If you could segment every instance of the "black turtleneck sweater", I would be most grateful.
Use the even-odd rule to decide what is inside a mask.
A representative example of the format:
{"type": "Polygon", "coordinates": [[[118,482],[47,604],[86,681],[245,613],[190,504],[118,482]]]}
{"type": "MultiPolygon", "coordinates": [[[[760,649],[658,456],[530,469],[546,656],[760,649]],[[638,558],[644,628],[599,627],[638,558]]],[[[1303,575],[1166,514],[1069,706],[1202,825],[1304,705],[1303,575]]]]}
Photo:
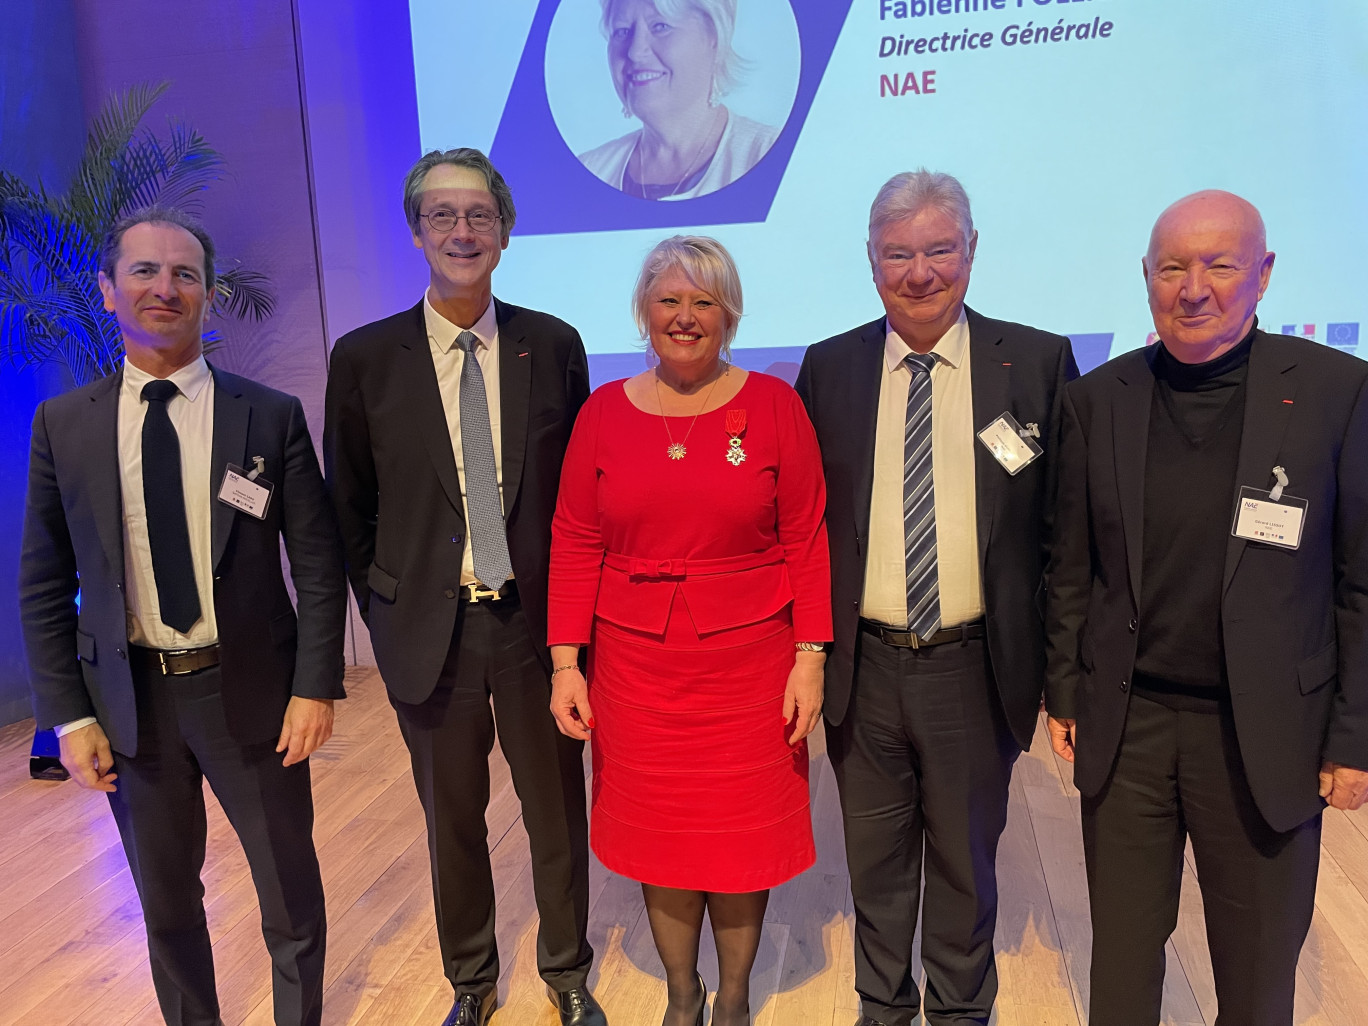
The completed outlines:
{"type": "Polygon", "coordinates": [[[1150,416],[1144,486],[1142,586],[1134,685],[1139,692],[1170,704],[1188,699],[1218,699],[1229,691],[1224,662],[1220,606],[1226,547],[1231,527],[1244,409],[1248,363],[1254,331],[1228,352],[1207,363],[1192,365],[1175,360],[1159,342],[1152,364],[1155,380],[1150,416]]]}

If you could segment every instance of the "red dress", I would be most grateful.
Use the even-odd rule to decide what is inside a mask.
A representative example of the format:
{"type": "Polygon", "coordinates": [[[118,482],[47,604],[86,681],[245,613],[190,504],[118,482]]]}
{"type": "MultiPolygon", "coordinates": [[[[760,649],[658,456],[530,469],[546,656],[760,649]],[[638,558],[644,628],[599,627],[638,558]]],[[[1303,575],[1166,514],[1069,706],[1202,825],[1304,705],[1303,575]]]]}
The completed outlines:
{"type": "Polygon", "coordinates": [[[675,441],[688,435],[685,459],[667,458],[668,439],[662,417],[636,409],[618,381],[599,388],[582,408],[567,450],[554,525],[550,577],[549,642],[589,645],[589,689],[594,718],[592,848],[608,869],[656,886],[743,893],[773,887],[814,864],[806,742],[790,747],[781,704],[797,641],[826,641],[832,637],[824,484],[815,433],[795,392],[779,379],[753,372],[730,403],[696,418],[669,418],[675,441]],[[744,460],[732,463],[729,428],[740,437],[744,460]]]}

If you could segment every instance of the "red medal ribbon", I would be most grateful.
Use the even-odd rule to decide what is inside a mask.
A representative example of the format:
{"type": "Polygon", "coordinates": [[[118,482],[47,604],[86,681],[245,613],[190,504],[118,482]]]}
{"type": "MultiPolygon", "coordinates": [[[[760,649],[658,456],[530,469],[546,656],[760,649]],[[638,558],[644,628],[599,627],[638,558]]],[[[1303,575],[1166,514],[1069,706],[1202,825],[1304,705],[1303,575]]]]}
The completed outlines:
{"type": "Polygon", "coordinates": [[[726,412],[725,429],[730,437],[737,438],[743,433],[746,427],[747,418],[745,409],[728,409],[726,412]]]}

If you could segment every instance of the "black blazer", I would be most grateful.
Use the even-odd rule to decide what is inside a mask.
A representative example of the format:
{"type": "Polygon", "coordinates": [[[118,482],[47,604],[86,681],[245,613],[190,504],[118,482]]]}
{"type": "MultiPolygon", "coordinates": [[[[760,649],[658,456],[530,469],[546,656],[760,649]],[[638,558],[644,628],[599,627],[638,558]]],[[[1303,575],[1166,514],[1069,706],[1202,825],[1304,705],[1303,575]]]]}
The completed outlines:
{"type": "MultiPolygon", "coordinates": [[[[301,405],[296,398],[213,368],[214,417],[211,470],[213,601],[219,635],[223,703],[230,733],[240,744],[258,743],[278,736],[289,697],[342,698],[346,596],[339,537],[301,405]],[[216,499],[227,463],[250,467],[252,456],[264,456],[263,476],[275,487],[264,521],[216,499]],[[280,543],[283,536],[298,604],[297,614],[283,580],[280,543]]],[[[120,372],[40,404],[34,416],[19,578],[20,609],[35,715],[41,729],[95,715],[115,751],[136,756],[137,711],[128,658],[121,490],[117,430],[120,372]]]]}
{"type": "MultiPolygon", "coordinates": [[[[387,687],[401,702],[420,703],[432,693],[449,649],[460,602],[460,578],[466,531],[458,475],[420,301],[414,308],[349,332],[334,345],[327,391],[324,448],[328,482],[341,523],[349,578],[363,618],[369,627],[377,663],[387,687]]],[[[508,546],[522,604],[539,658],[550,668],[546,646],[547,592],[551,531],[561,464],[575,417],[590,392],[586,357],[579,333],[553,316],[495,301],[499,349],[502,478],[508,546]]]]}
{"type": "MultiPolygon", "coordinates": [[[[1023,748],[1030,747],[1044,676],[1043,582],[1056,463],[1055,442],[1062,386],[1078,374],[1068,338],[1018,324],[986,318],[966,308],[970,337],[973,418],[976,432],[1009,410],[1020,424],[1037,423],[1044,454],[1013,477],[1005,472],[985,446],[975,441],[976,518],[990,657],[1001,701],[1013,734],[1023,748]]],[[[827,482],[827,526],[830,540],[835,643],[826,663],[825,716],[834,724],[843,721],[849,702],[860,635],[858,621],[867,552],[877,414],[885,344],[885,319],[880,319],[809,347],[795,384],[817,431],[827,482]]]]}
{"type": "MultiPolygon", "coordinates": [[[[1221,610],[1224,654],[1243,766],[1259,809],[1274,830],[1288,830],[1321,811],[1317,774],[1322,758],[1368,769],[1368,364],[1316,343],[1258,331],[1250,352],[1236,494],[1231,496],[1231,524],[1239,486],[1269,489],[1275,464],[1285,468],[1290,481],[1285,494],[1309,500],[1300,548],[1293,551],[1227,537],[1221,610]]],[[[1047,707],[1054,716],[1078,719],[1075,782],[1084,795],[1096,794],[1111,773],[1124,724],[1137,645],[1142,558],[1143,489],[1153,384],[1152,350],[1136,350],[1109,362],[1068,387],[1065,395],[1056,541],[1049,570],[1047,707]]]]}

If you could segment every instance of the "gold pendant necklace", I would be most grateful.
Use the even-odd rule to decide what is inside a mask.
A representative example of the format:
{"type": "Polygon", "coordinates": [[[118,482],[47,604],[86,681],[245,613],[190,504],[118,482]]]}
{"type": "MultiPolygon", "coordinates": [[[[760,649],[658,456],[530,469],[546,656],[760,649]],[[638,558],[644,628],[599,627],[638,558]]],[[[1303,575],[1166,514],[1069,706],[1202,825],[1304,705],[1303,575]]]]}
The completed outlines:
{"type": "Polygon", "coordinates": [[[675,441],[672,436],[667,418],[664,413],[659,387],[660,381],[658,373],[655,374],[654,383],[661,417],[669,443],[667,447],[666,454],[669,459],[676,461],[684,459],[687,454],[686,443],[698,418],[707,406],[712,393],[721,377],[726,373],[729,365],[724,363],[721,372],[717,375],[705,396],[703,403],[695,414],[685,435],[681,440],[675,441]]]}

